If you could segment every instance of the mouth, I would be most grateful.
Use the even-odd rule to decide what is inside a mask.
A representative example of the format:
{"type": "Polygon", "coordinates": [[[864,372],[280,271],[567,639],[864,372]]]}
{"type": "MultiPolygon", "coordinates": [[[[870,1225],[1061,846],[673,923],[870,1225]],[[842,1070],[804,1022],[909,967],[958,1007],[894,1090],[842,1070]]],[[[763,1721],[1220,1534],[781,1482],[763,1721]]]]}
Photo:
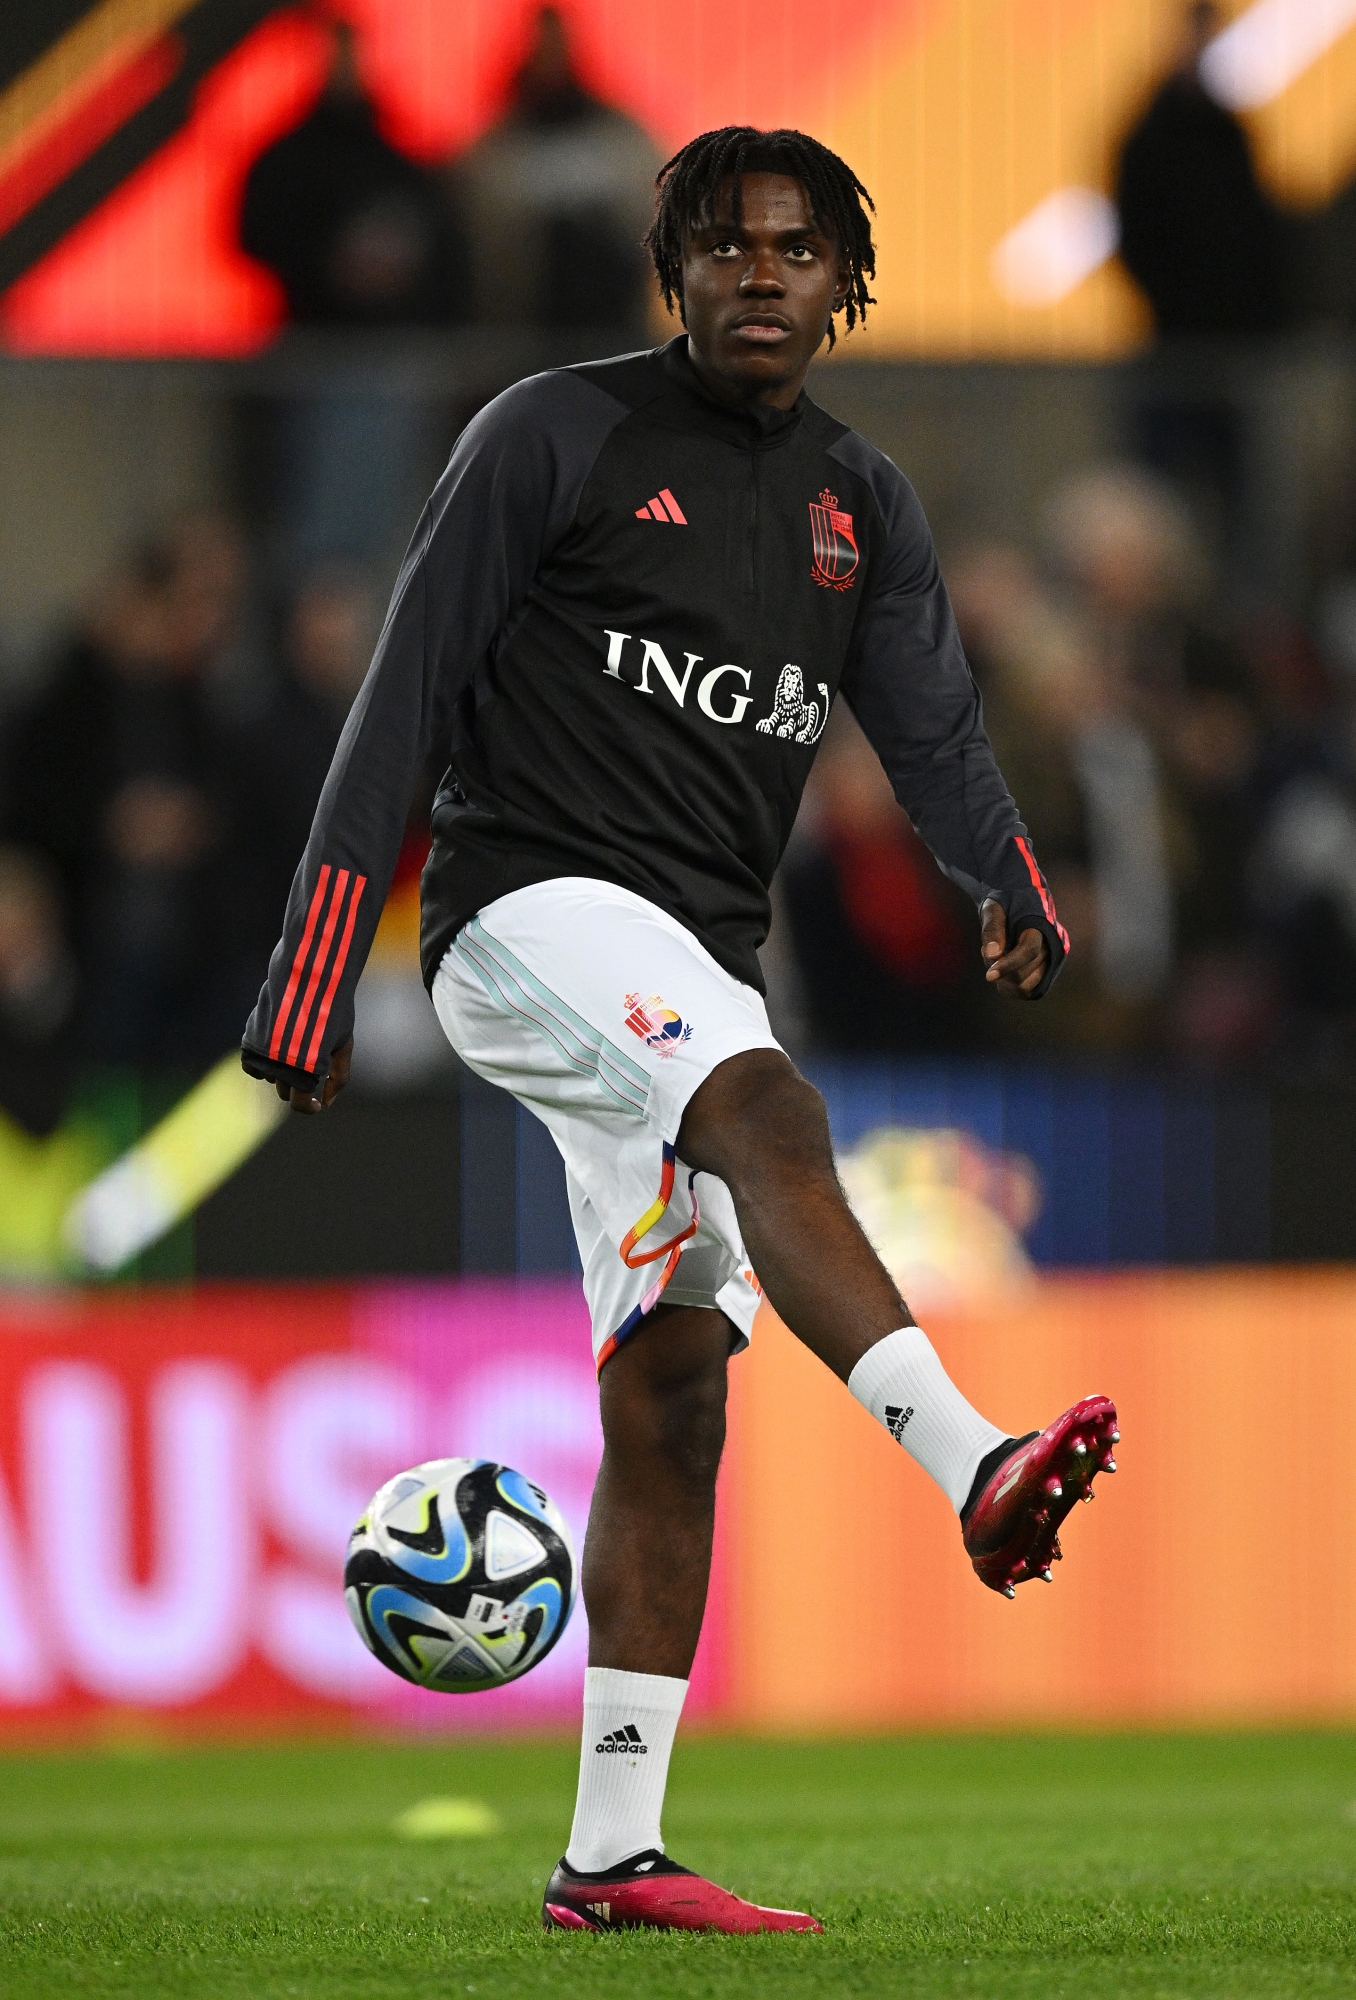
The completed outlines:
{"type": "Polygon", "coordinates": [[[773,345],[782,343],[790,337],[792,329],[786,320],[775,314],[761,314],[750,316],[736,322],[730,331],[737,340],[752,345],[773,345]]]}

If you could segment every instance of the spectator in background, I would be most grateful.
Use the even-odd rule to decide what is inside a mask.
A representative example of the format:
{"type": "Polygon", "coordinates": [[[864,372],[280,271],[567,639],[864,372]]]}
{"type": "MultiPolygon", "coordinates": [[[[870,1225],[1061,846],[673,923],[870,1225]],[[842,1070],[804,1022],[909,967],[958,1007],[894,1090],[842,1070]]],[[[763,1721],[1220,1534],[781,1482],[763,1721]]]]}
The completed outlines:
{"type": "MultiPolygon", "coordinates": [[[[326,563],[305,572],[284,602],[278,622],[276,674],[265,706],[240,735],[238,863],[229,874],[237,905],[230,929],[242,946],[232,977],[248,1009],[264,980],[299,854],[306,845],[318,799],[350,708],[365,678],[380,626],[381,606],[367,571],[350,564],[326,563]]],[[[359,1035],[368,1030],[357,1082],[391,1090],[411,1089],[449,1068],[449,1048],[425,993],[418,960],[419,875],[429,847],[428,816],[448,751],[438,745],[412,801],[406,838],[359,991],[359,1035]]]]}
{"type": "Polygon", "coordinates": [[[1173,967],[1171,896],[1155,758],[1083,615],[1051,590],[1027,558],[1015,548],[1002,545],[972,549],[947,566],[959,627],[984,699],[986,726],[1042,854],[1053,894],[1074,942],[1052,1018],[1035,1026],[1004,1019],[1000,1026],[1021,1050],[1047,1044],[1105,1055],[1129,1054],[1155,1046],[1158,1010],[1173,967]]]}
{"type": "Polygon", "coordinates": [[[0,1110],[35,1136],[47,1136],[59,1122],[66,1106],[74,1058],[78,978],[62,922],[62,902],[55,870],[44,855],[16,847],[0,846],[0,1110]]]}
{"type": "Polygon", "coordinates": [[[1257,809],[1263,731],[1247,664],[1238,645],[1208,614],[1209,573],[1190,515],[1170,486],[1133,466],[1111,465],[1077,476],[1054,495],[1045,524],[1056,573],[1102,695],[1096,731],[1080,729],[1074,753],[1088,816],[1089,845],[1099,877],[1115,894],[1099,893],[1103,962],[1139,963],[1143,996],[1161,1001],[1163,1038],[1174,1053],[1213,1069],[1258,1060],[1269,1044],[1276,1025],[1275,977],[1238,887],[1257,809]],[[1106,927],[1118,903],[1129,926],[1118,947],[1106,927]]]}
{"type": "Polygon", "coordinates": [[[351,565],[331,562],[305,572],[286,601],[279,618],[276,666],[263,707],[238,734],[234,780],[239,861],[233,872],[238,915],[232,931],[241,941],[249,963],[240,973],[241,991],[258,993],[276,937],[279,912],[286,904],[298,853],[305,847],[316,805],[347,715],[369,665],[379,624],[379,609],[367,573],[351,565]]]}
{"type": "MultiPolygon", "coordinates": [[[[1111,465],[1076,477],[1055,495],[1047,514],[1046,529],[1060,579],[1083,623],[1104,685],[1111,689],[1123,722],[1144,746],[1145,796],[1153,784],[1163,828],[1163,851],[1171,883],[1177,978],[1172,1033],[1180,1051],[1215,1066],[1257,1055],[1271,1028],[1272,987],[1249,938],[1237,881],[1254,820],[1262,731],[1247,664],[1236,642],[1206,616],[1209,574],[1190,515],[1169,486],[1134,467],[1111,465]]],[[[1130,766],[1128,738],[1119,753],[1108,743],[1099,780],[1088,766],[1085,780],[1105,815],[1130,766]]],[[[1123,840],[1131,841],[1142,814],[1126,796],[1123,840]]],[[[1163,959],[1164,980],[1173,967],[1171,953],[1163,959]]]]}
{"type": "Polygon", "coordinates": [[[1332,677],[1334,697],[1314,728],[1274,747],[1268,800],[1245,875],[1255,906],[1270,935],[1284,978],[1287,1013],[1284,1042],[1288,1063],[1298,1071],[1356,1071],[1356,577],[1336,578],[1320,596],[1314,619],[1321,652],[1332,677]]]}
{"type": "Polygon", "coordinates": [[[589,93],[575,71],[564,25],[556,8],[544,7],[537,17],[535,42],[513,81],[511,105],[504,117],[448,169],[448,185],[470,233],[476,319],[489,324],[627,330],[644,337],[651,288],[642,240],[653,216],[653,181],[661,161],[650,139],[630,117],[589,93]]]}
{"type": "Polygon", "coordinates": [[[1335,323],[1348,337],[1356,323],[1356,177],[1349,178],[1323,207],[1301,222],[1307,296],[1305,302],[1316,319],[1335,323]]]}
{"type": "Polygon", "coordinates": [[[223,961],[220,880],[232,824],[224,742],[204,681],[237,613],[244,580],[239,545],[226,525],[200,518],[143,551],[110,580],[46,686],[17,718],[11,732],[0,836],[51,863],[80,977],[83,1047],[96,1060],[198,1067],[231,1041],[216,973],[223,961]]]}
{"type": "MultiPolygon", "coordinates": [[[[1268,1049],[1277,1021],[1272,959],[1249,914],[1242,884],[1258,803],[1263,733],[1246,663],[1238,647],[1205,614],[1208,574],[1191,519],[1171,488],[1132,465],[1108,465],[1079,475],[1055,493],[1044,518],[1051,573],[1043,577],[1014,549],[977,550],[948,566],[961,631],[984,695],[986,722],[1005,773],[1022,798],[1056,898],[1077,945],[1045,1036],[1103,1053],[1171,1052],[1212,1069],[1253,1062],[1268,1049]]],[[[1008,1028],[1027,1045],[1034,1033],[1019,1021],[1008,1028]]]]}
{"type": "Polygon", "coordinates": [[[382,372],[382,350],[395,333],[465,320],[470,300],[465,238],[435,177],[384,139],[360,75],[355,34],[347,23],[316,14],[333,42],[329,74],[315,109],[255,160],[246,180],[240,218],[241,247],[277,274],[293,325],[386,338],[363,342],[370,373],[358,381],[334,382],[323,374],[267,407],[256,443],[265,511],[272,515],[268,564],[277,578],[322,559],[340,558],[386,565],[395,560],[431,481],[442,441],[431,439],[428,407],[394,371],[382,372]]]}
{"type": "Polygon", "coordinates": [[[1258,183],[1246,133],[1237,118],[1208,94],[1201,77],[1200,58],[1221,25],[1219,9],[1206,0],[1187,7],[1177,61],[1123,144],[1117,183],[1122,259],[1149,299],[1160,335],[1236,336],[1273,333],[1287,324],[1294,313],[1286,222],[1258,183]]]}
{"type": "Polygon", "coordinates": [[[239,217],[241,248],[276,274],[284,289],[289,317],[294,323],[314,326],[383,327],[444,324],[465,316],[465,255],[459,230],[432,176],[380,136],[374,107],[360,79],[354,31],[342,20],[325,20],[333,45],[328,77],[317,105],[299,124],[268,147],[250,167],[239,217]]]}
{"type": "Polygon", "coordinates": [[[840,1053],[933,1050],[968,1046],[982,1030],[972,1002],[983,987],[973,968],[975,925],[973,906],[942,874],[899,806],[875,755],[849,711],[840,702],[833,711],[811,773],[797,827],[778,876],[780,904],[789,928],[809,1037],[816,1047],[840,1053]]]}
{"type": "MultiPolygon", "coordinates": [[[[1123,262],[1148,298],[1160,338],[1169,341],[1259,339],[1279,333],[1301,315],[1299,229],[1278,210],[1258,183],[1246,132],[1237,118],[1209,94],[1202,77],[1202,56],[1222,24],[1219,9],[1202,1],[1186,8],[1177,60],[1123,145],[1117,184],[1123,262]]],[[[1221,372],[1216,352],[1194,353],[1189,345],[1167,377],[1151,370],[1129,382],[1128,443],[1133,454],[1188,494],[1243,591],[1255,582],[1256,547],[1270,517],[1249,479],[1258,411],[1235,379],[1221,372]]]]}

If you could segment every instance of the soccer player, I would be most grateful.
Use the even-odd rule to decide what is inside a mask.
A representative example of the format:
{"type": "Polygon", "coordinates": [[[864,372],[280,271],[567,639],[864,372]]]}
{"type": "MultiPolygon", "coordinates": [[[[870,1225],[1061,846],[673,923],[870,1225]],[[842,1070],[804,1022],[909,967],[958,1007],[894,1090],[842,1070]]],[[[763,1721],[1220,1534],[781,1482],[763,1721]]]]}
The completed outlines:
{"type": "Polygon", "coordinates": [[[434,744],[449,748],[422,886],[422,966],[440,1021],[461,1058],[543,1119],[563,1156],[593,1329],[605,1445],[582,1562],[590,1635],[578,1801],[568,1849],[546,1888],[543,1922],[577,1928],[819,1929],[812,1917],[752,1906],[668,1860],[659,1833],[666,1772],[706,1600],[729,1356],[747,1344],[760,1295],[948,1494],[980,1578],[999,1591],[1049,1571],[1063,1514],[1114,1461],[1115,1409],[1094,1397],[1022,1439],[980,1416],[951,1381],[843,1200],[823,1104],[770,1034],[757,955],[769,922],[768,894],[831,703],[842,691],[938,864],[975,899],[987,981],[1028,1001],[1046,992],[1069,946],[1024,827],[997,769],[920,504],[893,463],[805,397],[807,367],[821,345],[865,316],[874,264],[866,191],[841,159],[805,134],[729,127],[694,139],[662,170],[650,245],[661,289],[687,331],[658,350],[537,375],[494,399],[465,430],[413,536],[377,648],[329,773],[263,993],[245,1031],[243,1062],[305,1113],[330,1104],[350,1073],[354,990],[393,870],[415,777],[434,744]]]}

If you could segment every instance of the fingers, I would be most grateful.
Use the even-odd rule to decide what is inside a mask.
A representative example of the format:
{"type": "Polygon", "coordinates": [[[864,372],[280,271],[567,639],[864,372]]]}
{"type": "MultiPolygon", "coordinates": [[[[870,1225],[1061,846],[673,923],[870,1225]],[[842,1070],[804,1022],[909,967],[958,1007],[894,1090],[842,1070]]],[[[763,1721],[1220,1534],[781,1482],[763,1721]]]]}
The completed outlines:
{"type": "Polygon", "coordinates": [[[981,955],[986,963],[986,979],[1004,993],[1030,999],[1039,988],[1049,964],[1049,948],[1043,934],[1034,929],[1024,930],[1011,950],[1007,950],[1007,925],[1005,912],[997,899],[985,900],[981,910],[981,955]]]}
{"type": "Polygon", "coordinates": [[[275,1084],[278,1097],[296,1113],[313,1116],[330,1106],[349,1081],[353,1048],[352,1035],[332,1054],[330,1070],[322,1085],[317,1085],[309,1092],[279,1080],[275,1084]]]}
{"type": "Polygon", "coordinates": [[[305,1115],[316,1115],[330,1106],[349,1081],[353,1048],[353,1039],[351,1035],[332,1055],[330,1070],[323,1083],[310,1093],[294,1087],[290,1089],[282,1083],[278,1084],[279,1093],[295,1112],[305,1115]]]}
{"type": "Polygon", "coordinates": [[[1049,945],[1043,934],[1033,928],[1022,932],[1013,948],[990,963],[986,972],[986,980],[997,985],[1000,991],[1026,998],[1033,997],[1045,977],[1050,961],[1049,945]]]}

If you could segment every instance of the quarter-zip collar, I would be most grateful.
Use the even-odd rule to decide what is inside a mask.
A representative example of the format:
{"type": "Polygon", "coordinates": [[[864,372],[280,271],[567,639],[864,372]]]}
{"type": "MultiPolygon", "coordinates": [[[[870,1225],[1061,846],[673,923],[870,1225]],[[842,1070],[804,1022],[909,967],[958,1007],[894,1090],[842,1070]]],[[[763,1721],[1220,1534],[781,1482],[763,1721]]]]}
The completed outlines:
{"type": "Polygon", "coordinates": [[[784,411],[756,402],[735,408],[715,399],[704,386],[691,362],[687,334],[681,334],[655,352],[663,373],[702,413],[703,427],[745,450],[774,449],[790,441],[800,427],[807,401],[804,389],[790,410],[784,411]]]}

